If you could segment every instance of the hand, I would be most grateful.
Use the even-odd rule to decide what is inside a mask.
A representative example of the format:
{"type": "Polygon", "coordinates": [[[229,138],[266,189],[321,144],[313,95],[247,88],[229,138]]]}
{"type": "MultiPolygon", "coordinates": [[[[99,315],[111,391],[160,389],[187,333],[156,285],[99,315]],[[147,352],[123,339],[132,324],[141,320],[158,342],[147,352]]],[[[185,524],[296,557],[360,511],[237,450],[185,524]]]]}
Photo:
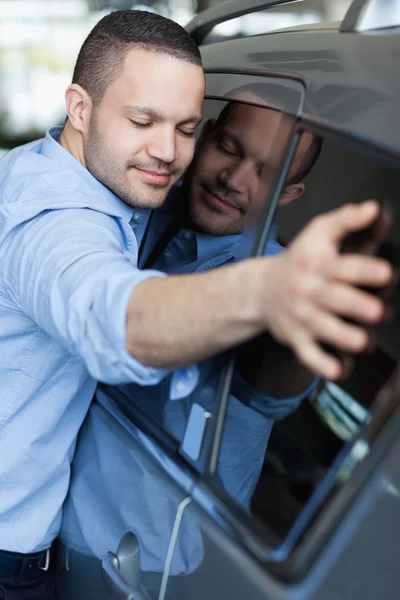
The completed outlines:
{"type": "Polygon", "coordinates": [[[287,251],[276,259],[266,281],[269,288],[267,314],[268,329],[279,341],[290,346],[302,363],[315,372],[329,379],[338,379],[344,371],[340,361],[325,350],[321,344],[328,344],[342,351],[356,353],[367,349],[369,339],[366,327],[346,322],[343,317],[368,325],[376,324],[383,319],[385,311],[383,301],[359,287],[384,287],[391,283],[393,276],[392,266],[382,259],[360,254],[341,254],[340,249],[344,238],[351,233],[364,229],[375,221],[379,213],[379,204],[373,201],[368,201],[358,205],[348,205],[315,218],[294,240],[287,251]]]}

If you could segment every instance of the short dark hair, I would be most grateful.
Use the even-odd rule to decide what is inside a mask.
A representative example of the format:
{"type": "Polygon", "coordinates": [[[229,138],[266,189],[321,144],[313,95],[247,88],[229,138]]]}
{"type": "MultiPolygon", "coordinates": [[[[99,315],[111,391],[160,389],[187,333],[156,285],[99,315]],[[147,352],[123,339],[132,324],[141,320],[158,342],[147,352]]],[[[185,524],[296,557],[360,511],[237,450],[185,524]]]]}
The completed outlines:
{"type": "Polygon", "coordinates": [[[118,76],[122,69],[127,52],[135,47],[172,56],[201,67],[201,56],[198,48],[191,36],[176,22],[152,12],[133,10],[119,10],[111,13],[100,20],[88,35],[81,48],[78,56],[73,75],[72,82],[80,85],[87,91],[94,104],[99,104],[107,88],[118,76]]]}

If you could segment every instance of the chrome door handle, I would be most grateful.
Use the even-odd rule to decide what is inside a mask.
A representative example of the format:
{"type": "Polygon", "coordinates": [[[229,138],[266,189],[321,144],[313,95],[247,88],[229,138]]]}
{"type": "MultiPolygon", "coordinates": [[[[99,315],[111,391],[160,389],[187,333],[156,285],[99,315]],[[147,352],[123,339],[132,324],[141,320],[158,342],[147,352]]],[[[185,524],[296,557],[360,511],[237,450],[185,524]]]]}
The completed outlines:
{"type": "Polygon", "coordinates": [[[140,583],[140,553],[137,538],[132,532],[128,532],[122,538],[116,554],[109,552],[103,557],[101,570],[104,581],[112,600],[150,600],[147,594],[140,583]]]}

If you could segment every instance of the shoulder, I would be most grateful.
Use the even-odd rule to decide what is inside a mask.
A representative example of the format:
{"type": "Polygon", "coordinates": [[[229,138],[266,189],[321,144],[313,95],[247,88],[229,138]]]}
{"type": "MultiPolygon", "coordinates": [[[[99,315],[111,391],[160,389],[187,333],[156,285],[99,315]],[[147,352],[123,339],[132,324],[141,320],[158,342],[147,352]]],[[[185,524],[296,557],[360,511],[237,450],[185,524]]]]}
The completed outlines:
{"type": "Polygon", "coordinates": [[[53,196],[55,191],[62,195],[69,191],[74,191],[79,185],[78,177],[70,170],[59,163],[42,155],[41,150],[43,140],[38,140],[29,144],[13,149],[0,160],[0,181],[1,203],[25,202],[38,197],[53,196]]]}

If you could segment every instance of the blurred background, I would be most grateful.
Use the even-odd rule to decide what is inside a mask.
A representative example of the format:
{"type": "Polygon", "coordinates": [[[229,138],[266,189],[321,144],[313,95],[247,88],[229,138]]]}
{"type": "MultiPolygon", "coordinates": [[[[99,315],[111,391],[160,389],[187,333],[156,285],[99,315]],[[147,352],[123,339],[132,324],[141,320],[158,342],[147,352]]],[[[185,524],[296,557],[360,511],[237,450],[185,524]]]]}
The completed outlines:
{"type": "MultiPolygon", "coordinates": [[[[60,124],[64,119],[64,90],[70,82],[75,60],[82,42],[90,30],[101,17],[115,9],[145,9],[167,16],[185,26],[196,13],[222,2],[219,0],[143,0],[139,3],[129,0],[0,0],[0,155],[16,145],[41,137],[49,126],[60,124]]],[[[269,30],[322,21],[332,21],[342,19],[351,1],[347,0],[300,0],[292,3],[231,20],[216,27],[208,36],[207,43],[229,38],[259,34],[269,30]]]]}

